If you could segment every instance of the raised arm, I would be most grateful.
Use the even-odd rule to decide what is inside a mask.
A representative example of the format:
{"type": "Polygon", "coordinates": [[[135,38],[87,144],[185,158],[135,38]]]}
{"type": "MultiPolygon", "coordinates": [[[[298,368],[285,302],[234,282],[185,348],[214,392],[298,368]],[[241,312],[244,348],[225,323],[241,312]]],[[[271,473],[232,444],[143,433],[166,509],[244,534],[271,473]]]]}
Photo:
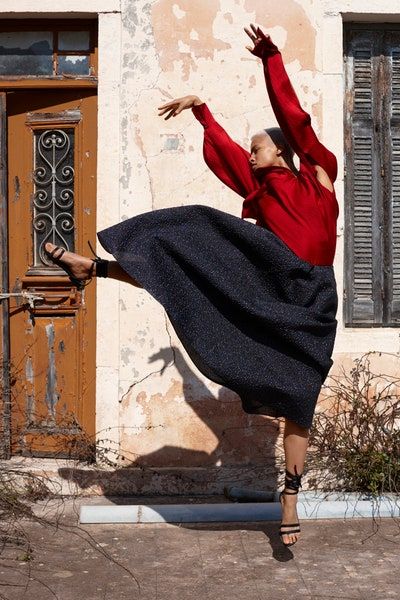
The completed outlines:
{"type": "Polygon", "coordinates": [[[312,164],[321,166],[326,172],[333,183],[337,178],[337,162],[335,156],[318,139],[311,124],[311,116],[303,110],[290,81],[283,63],[281,53],[270,37],[264,34],[261,29],[252,27],[253,31],[246,30],[249,36],[253,35],[254,48],[248,48],[255,55],[262,59],[266,84],[270,102],[279,125],[296,154],[303,160],[307,160],[312,164]]]}
{"type": "Polygon", "coordinates": [[[250,154],[238,144],[234,142],[222,127],[216,121],[205,103],[202,104],[193,107],[192,111],[194,115],[204,128],[204,133],[203,154],[206,163],[209,167],[220,180],[244,198],[260,186],[254,176],[249,163],[250,154]]]}
{"type": "Polygon", "coordinates": [[[194,115],[204,128],[203,154],[206,163],[218,178],[229,187],[244,198],[260,187],[251,169],[249,162],[250,154],[238,144],[234,142],[222,127],[216,121],[205,103],[201,102],[197,96],[188,96],[183,98],[175,100],[159,108],[164,113],[170,111],[166,118],[177,115],[185,108],[191,108],[194,115]]]}

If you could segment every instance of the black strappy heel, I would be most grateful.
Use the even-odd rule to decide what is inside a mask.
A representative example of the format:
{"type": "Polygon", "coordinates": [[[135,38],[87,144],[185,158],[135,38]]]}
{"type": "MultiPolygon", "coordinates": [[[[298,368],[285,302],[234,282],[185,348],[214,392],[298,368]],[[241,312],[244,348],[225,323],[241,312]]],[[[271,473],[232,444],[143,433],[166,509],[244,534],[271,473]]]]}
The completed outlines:
{"type": "Polygon", "coordinates": [[[98,256],[94,250],[89,240],[88,239],[88,244],[92,252],[96,259],[92,259],[94,264],[95,262],[96,264],[96,277],[108,277],[108,268],[109,262],[107,259],[103,259],[98,256]]]}
{"type": "Polygon", "coordinates": [[[75,277],[69,267],[61,259],[66,250],[63,247],[57,246],[50,252],[45,249],[46,254],[54,264],[61,267],[67,274],[71,282],[80,290],[86,286],[91,282],[95,263],[96,265],[96,277],[108,277],[108,260],[100,258],[94,251],[89,240],[88,244],[96,259],[92,259],[92,264],[89,271],[87,279],[79,279],[75,277]]]}
{"type": "MultiPolygon", "coordinates": [[[[290,473],[286,468],[285,473],[285,487],[295,491],[289,492],[284,490],[280,492],[279,501],[281,501],[282,494],[289,495],[297,495],[301,486],[301,482],[302,474],[300,476],[297,472],[296,465],[295,466],[295,474],[290,473]]],[[[296,523],[291,523],[289,524],[281,523],[279,530],[279,536],[281,537],[282,543],[286,546],[293,546],[296,542],[287,543],[283,542],[283,535],[286,535],[296,533],[300,533],[300,523],[298,522],[296,523]],[[282,531],[284,527],[289,527],[292,529],[282,531]]]]}

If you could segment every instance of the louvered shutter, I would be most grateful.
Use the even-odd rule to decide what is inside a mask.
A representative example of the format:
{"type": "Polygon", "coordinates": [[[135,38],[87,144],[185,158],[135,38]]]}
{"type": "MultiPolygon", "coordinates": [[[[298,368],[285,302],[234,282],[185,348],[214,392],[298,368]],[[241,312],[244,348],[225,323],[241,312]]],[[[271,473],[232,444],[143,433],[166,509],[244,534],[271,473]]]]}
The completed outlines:
{"type": "Polygon", "coordinates": [[[388,252],[386,273],[388,281],[387,286],[388,305],[387,310],[387,325],[400,325],[400,32],[388,32],[385,41],[385,54],[388,58],[386,68],[387,93],[385,95],[388,116],[386,161],[388,192],[387,213],[388,217],[387,230],[388,252]]]}
{"type": "Polygon", "coordinates": [[[377,48],[381,42],[380,35],[369,31],[348,31],[347,40],[345,125],[346,157],[345,212],[345,320],[347,325],[369,325],[382,323],[382,292],[383,288],[382,269],[382,181],[380,155],[381,98],[379,92],[381,72],[379,52],[377,48]]]}

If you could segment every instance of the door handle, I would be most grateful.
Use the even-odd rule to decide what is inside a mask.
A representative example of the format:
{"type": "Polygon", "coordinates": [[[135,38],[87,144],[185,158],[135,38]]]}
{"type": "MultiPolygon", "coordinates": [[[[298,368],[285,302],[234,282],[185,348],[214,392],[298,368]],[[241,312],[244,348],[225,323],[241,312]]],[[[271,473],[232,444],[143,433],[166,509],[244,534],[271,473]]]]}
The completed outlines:
{"type": "Polygon", "coordinates": [[[24,281],[24,289],[14,296],[22,298],[26,301],[18,305],[29,304],[30,310],[36,314],[47,312],[74,312],[83,305],[84,301],[82,291],[75,286],[65,285],[56,285],[52,286],[48,284],[27,286],[24,281]]]}
{"type": "Polygon", "coordinates": [[[55,311],[60,310],[64,311],[67,310],[75,310],[82,305],[82,292],[76,287],[71,287],[61,288],[57,287],[56,289],[42,288],[43,289],[37,288],[29,291],[40,295],[42,299],[34,305],[35,312],[38,312],[50,309],[55,311]]]}
{"type": "Polygon", "coordinates": [[[28,304],[32,310],[35,307],[33,302],[44,300],[43,296],[25,291],[17,293],[10,293],[0,292],[0,302],[7,299],[14,298],[21,298],[26,299],[26,302],[22,304],[28,304]]]}

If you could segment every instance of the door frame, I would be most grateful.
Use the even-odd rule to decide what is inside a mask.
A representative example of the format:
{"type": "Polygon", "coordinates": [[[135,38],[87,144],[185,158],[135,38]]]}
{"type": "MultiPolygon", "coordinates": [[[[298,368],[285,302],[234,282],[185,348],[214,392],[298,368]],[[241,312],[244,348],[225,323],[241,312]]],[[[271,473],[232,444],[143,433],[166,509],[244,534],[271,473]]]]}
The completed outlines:
{"type": "MultiPolygon", "coordinates": [[[[122,41],[124,31],[121,21],[121,0],[93,0],[82,9],[82,0],[58,0],[46,9],[37,6],[30,0],[19,0],[17,12],[14,0],[2,0],[0,10],[0,19],[63,18],[80,20],[90,18],[98,18],[98,48],[99,52],[97,97],[98,101],[97,150],[97,231],[113,224],[120,211],[120,186],[115,184],[120,181],[121,116],[120,111],[124,101],[121,97],[121,81],[123,64],[122,41]]],[[[120,407],[119,400],[119,285],[99,279],[97,287],[96,362],[96,437],[103,436],[106,430],[109,446],[118,447],[120,437],[119,422],[120,407]]],[[[129,51],[132,52],[134,46],[129,36],[129,51]]]]}
{"type": "MultiPolygon", "coordinates": [[[[8,220],[8,169],[7,92],[12,90],[55,89],[62,91],[64,89],[94,89],[98,98],[98,23],[95,19],[96,15],[91,18],[72,19],[68,18],[58,19],[46,19],[45,24],[37,18],[24,20],[18,19],[13,18],[8,21],[2,30],[24,30],[32,28],[37,28],[40,22],[40,29],[53,29],[62,21],[61,29],[73,29],[84,27],[90,29],[91,43],[95,50],[91,54],[91,62],[95,67],[95,75],[84,77],[68,78],[54,77],[43,79],[36,77],[17,76],[11,77],[0,77],[0,251],[0,273],[1,289],[5,294],[9,293],[9,243],[8,220]]],[[[2,388],[0,398],[0,459],[10,459],[12,455],[12,417],[11,410],[12,398],[11,394],[12,372],[10,349],[10,331],[9,302],[7,298],[2,298],[0,302],[0,353],[2,381],[2,388]]],[[[99,127],[97,122],[96,139],[96,152],[99,146],[97,135],[99,127]]],[[[96,394],[95,392],[94,409],[96,414],[96,394]]],[[[97,337],[95,333],[95,346],[97,337]]]]}
{"type": "MultiPolygon", "coordinates": [[[[1,258],[0,265],[0,272],[1,288],[6,295],[9,291],[8,282],[8,178],[7,155],[7,116],[6,95],[5,91],[0,91],[0,254],[1,258]]],[[[1,303],[1,336],[0,347],[1,351],[2,395],[0,403],[2,418],[0,425],[0,432],[2,441],[0,447],[0,458],[9,459],[11,454],[11,410],[10,371],[10,348],[9,325],[9,304],[7,298],[2,298],[1,303]]]]}

